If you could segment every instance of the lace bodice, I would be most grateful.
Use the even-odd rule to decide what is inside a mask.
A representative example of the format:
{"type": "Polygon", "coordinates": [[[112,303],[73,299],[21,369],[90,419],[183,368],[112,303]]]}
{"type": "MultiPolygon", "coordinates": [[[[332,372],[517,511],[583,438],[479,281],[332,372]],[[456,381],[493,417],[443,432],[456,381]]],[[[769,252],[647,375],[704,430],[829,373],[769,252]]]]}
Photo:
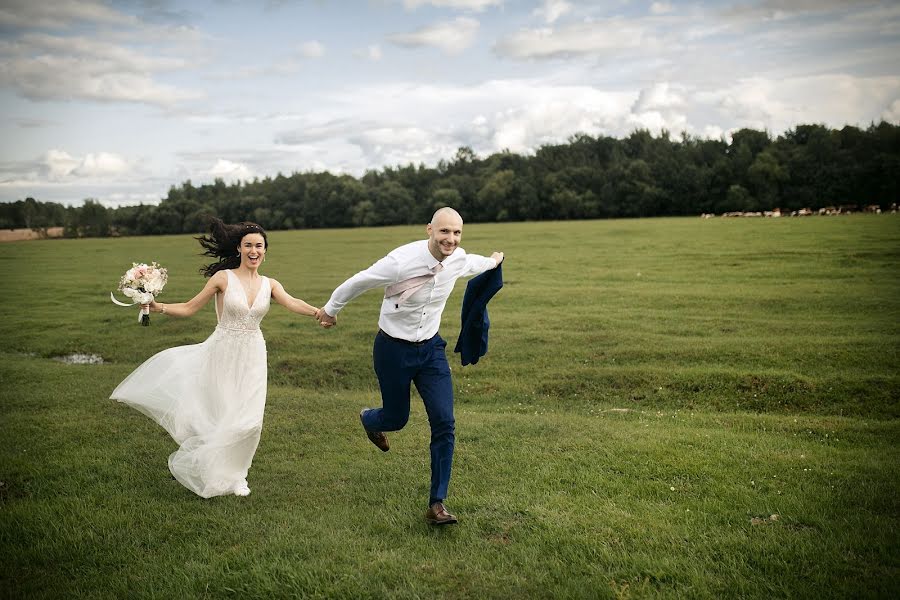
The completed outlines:
{"type": "Polygon", "coordinates": [[[230,270],[226,270],[228,281],[228,285],[224,293],[221,312],[219,308],[218,297],[216,303],[216,309],[219,327],[227,329],[257,331],[260,323],[269,310],[271,294],[271,285],[268,277],[263,277],[259,290],[252,304],[248,306],[247,296],[241,283],[235,274],[230,270]]]}

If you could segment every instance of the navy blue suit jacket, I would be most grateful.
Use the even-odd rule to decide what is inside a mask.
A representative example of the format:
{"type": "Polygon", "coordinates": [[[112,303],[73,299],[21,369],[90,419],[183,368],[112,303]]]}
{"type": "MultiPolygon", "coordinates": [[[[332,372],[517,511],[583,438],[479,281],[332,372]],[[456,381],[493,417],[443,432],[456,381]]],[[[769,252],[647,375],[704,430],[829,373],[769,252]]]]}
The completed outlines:
{"type": "Polygon", "coordinates": [[[495,268],[489,270],[471,279],[467,285],[462,305],[461,316],[462,323],[459,337],[454,352],[460,352],[462,365],[473,364],[477,363],[481,356],[486,354],[488,346],[488,332],[490,324],[487,308],[488,301],[503,287],[502,263],[495,268]]]}

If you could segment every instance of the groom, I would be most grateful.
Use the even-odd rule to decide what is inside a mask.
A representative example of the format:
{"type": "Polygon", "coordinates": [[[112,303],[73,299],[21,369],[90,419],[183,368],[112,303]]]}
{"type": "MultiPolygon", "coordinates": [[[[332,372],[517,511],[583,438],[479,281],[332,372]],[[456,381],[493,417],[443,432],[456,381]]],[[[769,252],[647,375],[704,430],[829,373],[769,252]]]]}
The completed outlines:
{"type": "Polygon", "coordinates": [[[337,287],[317,317],[323,327],[335,326],[337,313],[353,299],[369,289],[380,287],[385,288],[373,350],[374,365],[382,396],[382,408],[361,410],[360,419],[368,437],[381,451],[389,451],[389,443],[383,432],[401,430],[408,421],[410,409],[410,382],[414,383],[424,403],[431,430],[431,484],[426,521],[433,525],[456,524],[458,519],[444,507],[450,478],[455,438],[451,373],[445,352],[446,343],[438,333],[442,312],[457,279],[476,275],[494,268],[503,260],[503,252],[494,252],[490,257],[468,254],[459,246],[463,224],[462,218],[453,208],[445,207],[436,211],[426,229],[428,238],[397,248],[365,270],[356,274],[337,287]]]}

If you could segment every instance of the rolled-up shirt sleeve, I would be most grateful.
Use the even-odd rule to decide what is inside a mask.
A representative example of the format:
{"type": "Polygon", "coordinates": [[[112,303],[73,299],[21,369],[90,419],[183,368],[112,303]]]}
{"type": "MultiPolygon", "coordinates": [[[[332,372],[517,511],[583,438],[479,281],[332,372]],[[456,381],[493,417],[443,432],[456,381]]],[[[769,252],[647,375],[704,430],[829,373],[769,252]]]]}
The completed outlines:
{"type": "Polygon", "coordinates": [[[391,284],[397,281],[399,266],[397,260],[391,256],[386,256],[375,263],[367,269],[359,272],[345,281],[335,289],[329,300],[324,307],[325,312],[330,316],[335,317],[345,305],[364,292],[377,287],[391,284]]]}

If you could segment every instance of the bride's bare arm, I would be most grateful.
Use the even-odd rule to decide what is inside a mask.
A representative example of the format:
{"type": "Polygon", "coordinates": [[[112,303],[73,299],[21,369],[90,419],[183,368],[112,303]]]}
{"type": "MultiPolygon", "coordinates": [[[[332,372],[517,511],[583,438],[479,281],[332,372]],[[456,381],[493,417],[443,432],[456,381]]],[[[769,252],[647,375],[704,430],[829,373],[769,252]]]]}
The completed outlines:
{"type": "Polygon", "coordinates": [[[279,304],[291,311],[302,315],[315,317],[318,313],[319,309],[300,299],[295,298],[290,295],[278,281],[270,278],[272,293],[272,298],[279,304]]]}
{"type": "Polygon", "coordinates": [[[183,303],[171,303],[151,302],[150,307],[151,312],[163,313],[171,316],[180,317],[188,317],[193,315],[205,305],[217,292],[223,292],[227,286],[227,276],[224,271],[218,271],[209,279],[204,287],[195,297],[188,301],[183,303]]]}

